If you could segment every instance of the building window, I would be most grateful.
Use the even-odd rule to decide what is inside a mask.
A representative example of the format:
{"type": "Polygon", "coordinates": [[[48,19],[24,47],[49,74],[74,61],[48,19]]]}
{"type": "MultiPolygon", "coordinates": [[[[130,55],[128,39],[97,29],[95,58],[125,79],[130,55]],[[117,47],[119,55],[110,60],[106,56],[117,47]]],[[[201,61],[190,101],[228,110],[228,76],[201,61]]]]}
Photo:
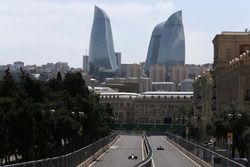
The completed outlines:
{"type": "Polygon", "coordinates": [[[158,99],[160,99],[160,96],[158,96],[158,99]]]}
{"type": "Polygon", "coordinates": [[[144,94],[143,99],[145,99],[145,95],[144,94]]]}
{"type": "Polygon", "coordinates": [[[177,100],[178,99],[181,97],[177,96],[177,100]]]}
{"type": "Polygon", "coordinates": [[[164,96],[164,99],[167,99],[167,96],[164,96]]]}
{"type": "Polygon", "coordinates": [[[186,96],[184,96],[184,99],[186,99],[186,96]]]}
{"type": "Polygon", "coordinates": [[[173,99],[173,96],[171,96],[171,99],[173,99]]]}
{"type": "Polygon", "coordinates": [[[151,96],[152,100],[154,97],[155,96],[151,96]]]}

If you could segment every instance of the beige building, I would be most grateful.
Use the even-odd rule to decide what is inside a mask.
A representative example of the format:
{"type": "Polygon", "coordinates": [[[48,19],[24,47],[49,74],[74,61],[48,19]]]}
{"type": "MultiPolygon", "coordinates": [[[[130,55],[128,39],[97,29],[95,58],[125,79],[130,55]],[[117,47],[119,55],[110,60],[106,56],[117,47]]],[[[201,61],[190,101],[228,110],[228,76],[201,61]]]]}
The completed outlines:
{"type": "Polygon", "coordinates": [[[186,67],[186,66],[181,65],[171,66],[160,65],[156,64],[156,65],[150,67],[149,74],[149,76],[152,80],[152,82],[174,82],[177,84],[184,80],[188,78],[188,71],[186,67]]]}
{"type": "Polygon", "coordinates": [[[228,110],[230,105],[235,105],[239,109],[244,109],[250,105],[247,100],[248,96],[250,79],[249,69],[249,61],[250,39],[250,32],[222,32],[222,34],[216,35],[213,41],[214,45],[214,96],[213,95],[214,102],[213,106],[217,112],[222,112],[220,111],[228,110]]]}
{"type": "Polygon", "coordinates": [[[113,109],[117,122],[122,123],[176,123],[175,120],[176,119],[181,107],[191,105],[193,97],[193,92],[147,92],[140,94],[132,93],[117,92],[113,93],[100,93],[100,102],[105,104],[106,103],[110,103],[113,109]]]}
{"type": "Polygon", "coordinates": [[[149,75],[150,79],[151,77],[152,82],[165,82],[166,80],[166,69],[164,65],[159,65],[157,64],[153,66],[150,66],[149,75]]]}
{"type": "Polygon", "coordinates": [[[103,104],[110,103],[110,104],[113,109],[115,120],[116,123],[133,123],[134,121],[134,99],[140,95],[135,93],[117,92],[113,92],[111,93],[100,93],[100,102],[103,104]]]}
{"type": "Polygon", "coordinates": [[[143,66],[139,64],[121,64],[121,70],[123,77],[129,78],[130,77],[134,77],[138,78],[143,76],[143,66]]]}
{"type": "Polygon", "coordinates": [[[211,124],[211,120],[213,115],[212,108],[212,99],[213,93],[212,91],[213,87],[213,83],[212,74],[210,70],[207,70],[198,77],[197,78],[196,77],[193,85],[194,95],[194,117],[195,115],[193,122],[198,131],[198,136],[199,136],[201,140],[205,140],[207,136],[207,126],[211,124]]]}
{"type": "Polygon", "coordinates": [[[181,108],[192,104],[193,94],[193,92],[145,92],[136,97],[135,99],[134,106],[135,104],[134,111],[134,122],[137,123],[157,123],[161,124],[163,123],[167,124],[176,123],[174,118],[177,118],[179,113],[181,108]]]}
{"type": "Polygon", "coordinates": [[[247,55],[246,52],[240,56],[237,57],[228,62],[229,66],[227,70],[223,73],[222,74],[217,76],[216,80],[217,86],[217,92],[216,90],[217,96],[217,109],[218,111],[222,111],[229,110],[231,104],[235,106],[237,110],[245,110],[250,109],[250,57],[249,50],[247,55]]]}
{"type": "Polygon", "coordinates": [[[107,78],[105,79],[105,83],[102,84],[102,86],[107,86],[111,87],[117,91],[120,92],[134,92],[139,93],[147,91],[150,91],[152,88],[152,84],[151,79],[146,77],[133,78],[129,77],[131,78],[107,78]]]}
{"type": "Polygon", "coordinates": [[[166,74],[167,72],[167,81],[172,81],[178,84],[182,81],[188,78],[188,71],[186,67],[182,65],[177,65],[175,66],[168,66],[167,69],[166,74]]]}
{"type": "Polygon", "coordinates": [[[208,69],[212,70],[213,68],[213,64],[208,63],[206,64],[201,65],[191,64],[186,64],[185,66],[187,70],[188,74],[188,78],[191,79],[195,79],[199,75],[208,69]]]}
{"type": "Polygon", "coordinates": [[[152,83],[151,78],[144,77],[140,77],[139,80],[139,93],[146,92],[147,91],[151,91],[152,89],[152,83]]]}
{"type": "Polygon", "coordinates": [[[176,91],[176,84],[173,82],[152,82],[152,91],[176,91]]]}

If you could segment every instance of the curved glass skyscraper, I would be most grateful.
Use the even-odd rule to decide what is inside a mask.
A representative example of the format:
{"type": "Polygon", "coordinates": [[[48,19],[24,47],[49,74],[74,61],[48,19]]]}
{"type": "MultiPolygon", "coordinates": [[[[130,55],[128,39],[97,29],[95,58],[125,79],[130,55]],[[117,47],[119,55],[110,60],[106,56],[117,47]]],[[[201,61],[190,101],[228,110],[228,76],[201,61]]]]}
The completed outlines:
{"type": "Polygon", "coordinates": [[[185,61],[185,43],[184,30],[182,20],[182,13],[183,12],[179,11],[170,16],[166,22],[163,22],[157,25],[154,29],[152,33],[145,65],[145,71],[149,71],[150,66],[157,64],[168,65],[175,65],[179,64],[184,65],[185,61]]]}
{"type": "Polygon", "coordinates": [[[103,10],[96,6],[95,5],[94,18],[90,40],[89,53],[90,63],[95,66],[101,68],[108,69],[112,69],[110,70],[114,71],[118,68],[114,50],[112,34],[110,22],[110,20],[107,14],[103,10]]]}

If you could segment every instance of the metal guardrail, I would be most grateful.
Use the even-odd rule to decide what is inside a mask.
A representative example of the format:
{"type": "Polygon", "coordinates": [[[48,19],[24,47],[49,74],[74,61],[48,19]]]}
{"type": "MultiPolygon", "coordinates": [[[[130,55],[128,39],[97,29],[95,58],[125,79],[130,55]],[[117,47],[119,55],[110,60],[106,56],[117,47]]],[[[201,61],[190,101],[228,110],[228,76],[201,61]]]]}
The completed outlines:
{"type": "Polygon", "coordinates": [[[145,152],[147,156],[143,161],[133,167],[152,167],[152,159],[153,155],[151,146],[150,146],[146,136],[143,136],[143,139],[145,152]]]}
{"type": "Polygon", "coordinates": [[[35,161],[31,161],[27,162],[14,164],[1,166],[2,167],[75,167],[82,163],[83,162],[93,155],[102,148],[109,144],[109,143],[113,141],[118,134],[116,133],[113,134],[97,141],[83,148],[68,154],[56,157],[39,160],[35,161]]]}
{"type": "Polygon", "coordinates": [[[219,167],[245,167],[245,166],[234,161],[217,153],[210,150],[206,148],[199,145],[193,143],[179,136],[177,136],[171,133],[167,133],[167,137],[185,149],[198,157],[206,162],[212,166],[219,167]]]}

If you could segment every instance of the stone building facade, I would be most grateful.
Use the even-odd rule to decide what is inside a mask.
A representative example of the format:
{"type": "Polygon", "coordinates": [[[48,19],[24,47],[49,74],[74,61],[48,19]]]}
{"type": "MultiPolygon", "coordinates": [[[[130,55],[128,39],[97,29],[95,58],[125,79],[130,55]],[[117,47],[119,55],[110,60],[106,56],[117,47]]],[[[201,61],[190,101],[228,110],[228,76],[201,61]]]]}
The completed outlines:
{"type": "Polygon", "coordinates": [[[147,92],[139,94],[133,93],[129,93],[116,92],[112,93],[100,93],[100,102],[104,104],[109,102],[113,108],[114,113],[116,120],[116,122],[121,123],[154,123],[158,124],[163,123],[169,124],[174,123],[178,123],[176,119],[180,119],[177,115],[181,108],[192,104],[193,96],[193,92],[147,92]]]}
{"type": "Polygon", "coordinates": [[[207,126],[211,124],[211,120],[213,115],[212,108],[212,99],[213,93],[212,88],[213,90],[213,85],[212,72],[209,70],[207,70],[198,77],[197,78],[196,77],[193,85],[194,93],[194,118],[193,122],[195,126],[195,128],[197,128],[198,135],[202,141],[203,140],[206,139],[207,135],[207,126]]]}
{"type": "Polygon", "coordinates": [[[213,77],[214,81],[213,92],[214,92],[213,99],[213,110],[217,112],[214,113],[217,114],[225,110],[228,110],[230,105],[235,105],[239,109],[246,109],[249,105],[248,100],[247,102],[248,97],[250,76],[249,72],[250,68],[249,63],[250,38],[250,32],[222,32],[222,34],[216,35],[213,41],[214,45],[214,73],[213,77]]]}

